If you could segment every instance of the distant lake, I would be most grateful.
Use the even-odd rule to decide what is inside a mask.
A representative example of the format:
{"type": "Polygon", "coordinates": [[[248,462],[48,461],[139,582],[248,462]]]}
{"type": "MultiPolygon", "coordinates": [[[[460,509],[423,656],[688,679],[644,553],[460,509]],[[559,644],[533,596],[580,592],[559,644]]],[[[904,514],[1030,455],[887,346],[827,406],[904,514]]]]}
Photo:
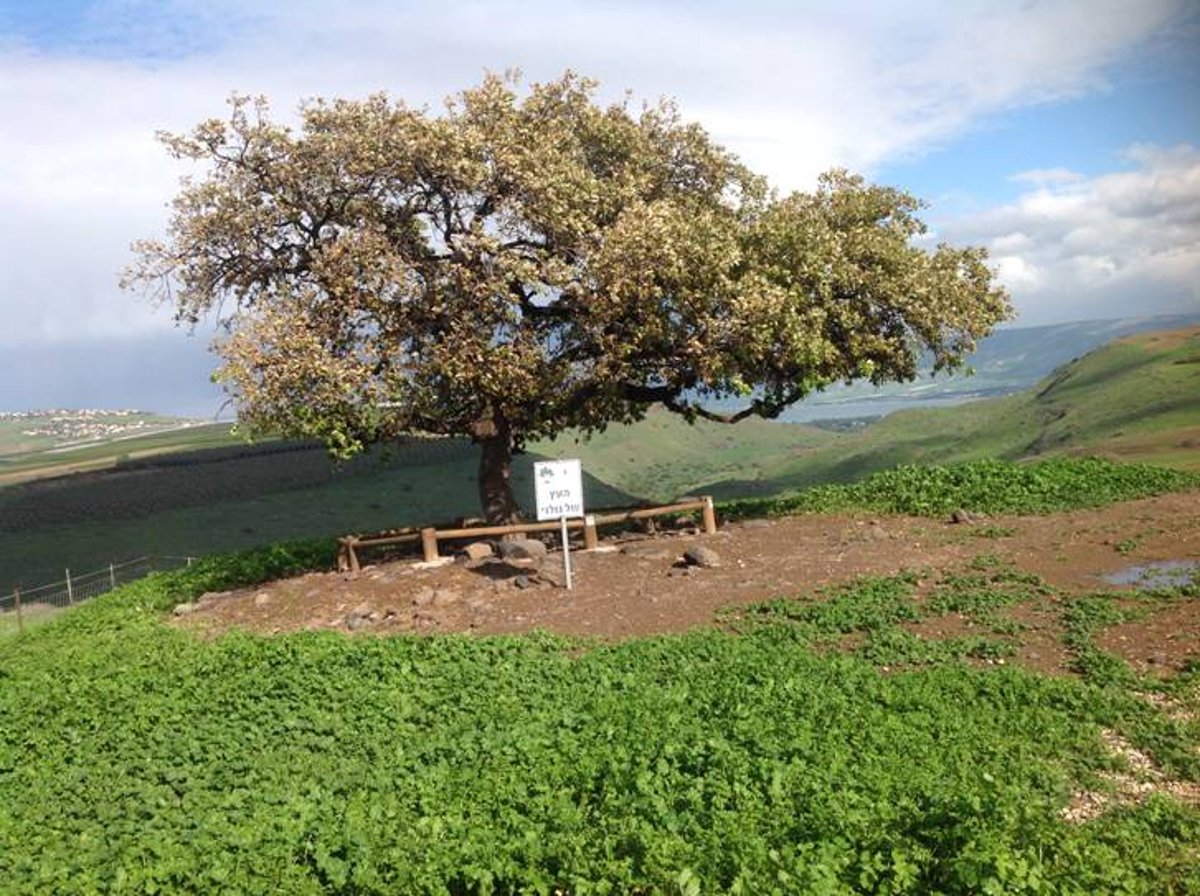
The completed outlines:
{"type": "Polygon", "coordinates": [[[801,402],[788,409],[776,420],[789,423],[806,423],[823,420],[885,416],[897,411],[918,408],[934,408],[949,407],[986,397],[973,394],[924,398],[914,397],[893,397],[872,399],[801,402]]]}

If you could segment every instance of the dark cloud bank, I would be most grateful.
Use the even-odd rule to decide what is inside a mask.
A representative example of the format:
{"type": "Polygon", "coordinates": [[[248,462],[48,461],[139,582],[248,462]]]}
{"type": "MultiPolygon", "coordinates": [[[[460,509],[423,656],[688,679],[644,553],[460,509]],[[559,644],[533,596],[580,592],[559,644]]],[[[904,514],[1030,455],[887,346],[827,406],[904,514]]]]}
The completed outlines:
{"type": "MultiPolygon", "coordinates": [[[[207,341],[180,333],[157,333],[131,338],[107,338],[24,346],[4,346],[1,350],[3,374],[0,378],[0,410],[13,411],[53,408],[132,408],[199,418],[213,418],[221,409],[224,399],[221,389],[209,380],[218,359],[207,351],[207,341]]],[[[232,416],[228,408],[222,416],[232,416]]]]}

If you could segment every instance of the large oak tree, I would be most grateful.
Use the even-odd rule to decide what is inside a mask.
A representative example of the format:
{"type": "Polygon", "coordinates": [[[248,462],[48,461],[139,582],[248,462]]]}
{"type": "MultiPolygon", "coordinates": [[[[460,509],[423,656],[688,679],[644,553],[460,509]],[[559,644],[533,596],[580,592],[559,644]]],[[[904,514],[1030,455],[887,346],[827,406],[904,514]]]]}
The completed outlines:
{"type": "Polygon", "coordinates": [[[494,76],[450,99],[440,115],[388,99],[314,101],[302,106],[296,130],[271,121],[266,101],[234,98],[229,119],[205,121],[187,135],[161,135],[171,154],[205,164],[203,175],[182,184],[165,239],[140,242],[124,283],[158,293],[189,324],[215,312],[224,327],[215,347],[225,362],[215,375],[235,397],[239,421],[258,431],[318,438],[342,455],[408,431],[468,435],[481,446],[480,495],[489,520],[511,519],[519,512],[509,484],[510,458],[527,439],[633,421],[655,403],[693,419],[699,415],[732,422],[752,414],[769,417],[835,380],[911,380],[921,353],[931,353],[936,369],[954,367],[1010,309],[979,248],[924,247],[918,199],[843,171],[823,175],[815,191],[781,197],[666,101],[648,107],[596,104],[593,83],[571,73],[523,91],[515,78],[494,76]],[[743,397],[737,413],[714,413],[714,398],[743,397]]]}

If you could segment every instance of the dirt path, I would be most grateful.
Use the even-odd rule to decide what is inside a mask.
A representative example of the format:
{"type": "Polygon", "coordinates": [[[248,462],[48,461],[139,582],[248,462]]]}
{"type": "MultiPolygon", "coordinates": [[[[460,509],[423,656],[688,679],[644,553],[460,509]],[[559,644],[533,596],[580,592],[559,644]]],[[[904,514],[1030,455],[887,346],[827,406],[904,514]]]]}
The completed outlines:
{"type": "MultiPolygon", "coordinates": [[[[1044,516],[995,517],[962,524],[921,518],[844,515],[802,516],[727,524],[711,537],[688,531],[647,536],[626,535],[606,541],[597,553],[572,552],[576,586],[569,591],[562,587],[561,555],[553,551],[536,572],[489,560],[430,567],[407,560],[370,565],[359,574],[315,573],[246,591],[206,597],[178,623],[206,634],[234,627],[265,633],[331,628],[360,633],[514,633],[540,629],[562,634],[620,638],[683,630],[712,623],[717,609],[779,596],[797,596],[862,576],[892,574],[907,569],[927,574],[962,567],[981,554],[995,555],[1039,576],[1063,594],[1115,589],[1101,577],[1139,563],[1200,560],[1200,492],[1163,496],[1090,510],[1044,516]],[[679,559],[691,545],[704,545],[719,554],[719,567],[684,567],[679,559]]],[[[1187,601],[1157,615],[1124,625],[1103,644],[1142,668],[1177,669],[1189,658],[1200,659],[1200,601],[1187,601]]],[[[1058,634],[1035,606],[1015,608],[1014,614],[1028,625],[1021,657],[1050,670],[1062,662],[1058,634]]]]}

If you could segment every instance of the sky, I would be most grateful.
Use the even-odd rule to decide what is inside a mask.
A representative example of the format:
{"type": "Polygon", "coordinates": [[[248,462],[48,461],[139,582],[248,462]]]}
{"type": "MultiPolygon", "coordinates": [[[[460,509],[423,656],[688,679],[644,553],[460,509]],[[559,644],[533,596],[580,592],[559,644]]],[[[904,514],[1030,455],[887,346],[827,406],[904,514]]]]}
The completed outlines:
{"type": "Polygon", "coordinates": [[[519,68],[529,81],[552,79],[570,68],[599,80],[601,100],[674,98],[683,112],[782,191],[810,189],[820,171],[841,166],[923,197],[933,239],[985,246],[1018,311],[1017,326],[1200,310],[1200,0],[874,0],[651,0],[647,2],[343,0],[0,0],[0,356],[0,411],[53,407],[136,407],[207,418],[221,412],[225,399],[210,382],[212,322],[191,332],[174,327],[171,312],[117,286],[134,240],[162,235],[181,176],[202,173],[171,160],[154,136],[224,115],[232,92],[267,96],[277,117],[287,120],[305,99],[380,92],[436,110],[446,95],[479,82],[485,72],[519,68]]]}

